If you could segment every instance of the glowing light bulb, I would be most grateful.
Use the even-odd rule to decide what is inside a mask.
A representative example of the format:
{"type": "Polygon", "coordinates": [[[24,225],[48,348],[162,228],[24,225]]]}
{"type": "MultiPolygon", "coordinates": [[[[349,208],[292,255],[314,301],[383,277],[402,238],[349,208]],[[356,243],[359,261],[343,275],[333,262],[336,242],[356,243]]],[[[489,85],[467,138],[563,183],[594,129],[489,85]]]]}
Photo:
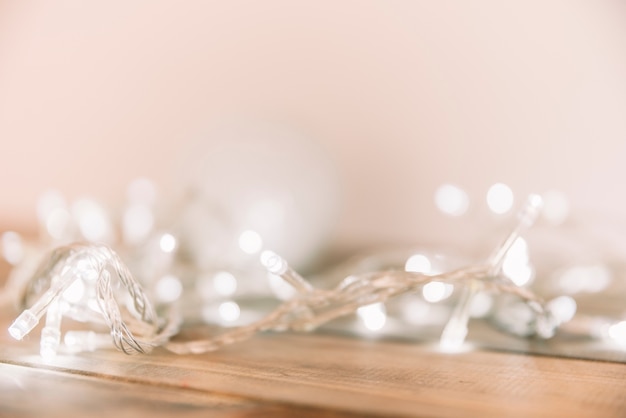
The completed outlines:
{"type": "Polygon", "coordinates": [[[304,294],[312,290],[313,288],[311,284],[290,267],[284,259],[272,251],[264,251],[259,258],[261,262],[267,270],[269,274],[280,276],[283,280],[291,285],[300,293],[304,294]]]}
{"type": "Polygon", "coordinates": [[[384,305],[380,303],[373,304],[362,306],[357,309],[357,314],[361,319],[364,325],[368,330],[373,331],[377,331],[383,328],[386,322],[387,317],[384,305]]]}
{"type": "Polygon", "coordinates": [[[42,331],[41,335],[40,348],[40,353],[41,357],[45,360],[49,360],[53,358],[57,355],[59,344],[60,346],[60,332],[57,330],[45,327],[42,331]]]}
{"type": "Polygon", "coordinates": [[[76,201],[72,206],[72,212],[77,221],[81,233],[86,240],[94,242],[107,241],[111,239],[113,229],[107,213],[101,205],[91,199],[84,198],[76,201]]]}
{"type": "Polygon", "coordinates": [[[16,339],[20,340],[26,335],[31,332],[34,327],[38,324],[40,319],[44,314],[48,310],[49,306],[56,305],[60,294],[66,290],[72,283],[76,279],[73,275],[71,269],[64,268],[60,277],[57,277],[52,280],[52,286],[42,294],[36,302],[29,308],[25,310],[17,317],[8,330],[11,336],[16,339]]]}
{"type": "Polygon", "coordinates": [[[608,330],[608,335],[610,339],[617,343],[621,345],[626,345],[626,321],[621,321],[610,326],[608,330]]]}
{"type": "Polygon", "coordinates": [[[547,192],[542,195],[544,203],[544,207],[542,213],[544,219],[553,225],[560,225],[566,220],[570,212],[570,204],[566,195],[559,191],[553,190],[547,192]]]}
{"type": "Polygon", "coordinates": [[[58,302],[58,300],[53,300],[49,305],[47,309],[45,326],[41,332],[40,347],[40,354],[44,360],[49,360],[56,356],[60,344],[61,336],[60,329],[62,316],[62,312],[58,302]]]}
{"type": "Polygon", "coordinates": [[[228,322],[233,322],[240,318],[240,307],[236,302],[232,301],[227,301],[222,303],[221,303],[218,309],[219,314],[222,320],[228,322]]]}
{"type": "Polygon", "coordinates": [[[505,264],[503,266],[503,271],[506,276],[510,278],[512,282],[519,286],[524,286],[532,282],[535,274],[535,270],[532,266],[528,264],[524,264],[512,266],[505,264]]]}
{"type": "Polygon", "coordinates": [[[436,281],[432,281],[424,285],[422,291],[424,299],[429,302],[434,303],[439,302],[447,298],[452,294],[453,290],[453,285],[436,281]]]}
{"type": "Polygon", "coordinates": [[[175,237],[168,233],[164,233],[161,237],[159,241],[159,246],[162,251],[166,253],[172,253],[175,249],[177,245],[177,241],[175,237]]]}
{"type": "Polygon", "coordinates": [[[272,251],[266,250],[261,254],[260,259],[262,264],[270,273],[278,275],[282,274],[288,269],[288,265],[284,259],[272,251]]]}
{"type": "Polygon", "coordinates": [[[237,287],[237,280],[230,272],[222,271],[215,274],[212,280],[213,286],[216,292],[217,293],[222,296],[229,296],[233,295],[236,291],[237,287]]]}
{"type": "Polygon", "coordinates": [[[489,209],[496,214],[503,214],[508,212],[512,208],[514,201],[514,195],[510,187],[502,183],[495,183],[488,190],[486,198],[489,209]]]}
{"type": "Polygon", "coordinates": [[[165,275],[157,282],[155,290],[157,298],[162,302],[166,303],[170,303],[175,301],[179,299],[182,293],[183,288],[181,282],[177,277],[170,275],[165,275]]]}
{"type": "Polygon", "coordinates": [[[15,265],[22,261],[24,254],[24,248],[22,240],[19,234],[12,231],[8,231],[3,233],[0,239],[2,255],[6,261],[10,264],[15,265]]]}
{"type": "Polygon", "coordinates": [[[552,314],[556,319],[559,324],[564,323],[569,321],[573,318],[575,314],[577,309],[577,305],[575,300],[568,296],[560,296],[551,300],[547,303],[546,307],[552,314]]]}
{"type": "Polygon", "coordinates": [[[505,260],[512,260],[516,263],[523,263],[527,262],[529,258],[528,251],[528,245],[526,241],[523,237],[517,237],[507,253],[505,260]]]}
{"type": "Polygon", "coordinates": [[[451,216],[460,216],[466,213],[469,206],[469,199],[466,192],[454,185],[448,184],[443,184],[435,191],[435,204],[440,211],[451,216]]]}
{"type": "Polygon", "coordinates": [[[502,265],[502,273],[506,276],[518,286],[523,286],[529,284],[534,277],[534,269],[529,263],[528,244],[522,237],[517,237],[508,252],[507,252],[502,265]]]}
{"type": "Polygon", "coordinates": [[[39,323],[39,319],[32,311],[27,309],[22,312],[11,325],[8,330],[9,334],[16,340],[21,340],[39,323]]]}
{"type": "Polygon", "coordinates": [[[261,236],[255,231],[251,230],[246,230],[240,234],[238,242],[240,248],[244,253],[251,254],[256,254],[262,249],[263,243],[261,236]]]}
{"type": "MultiPolygon", "coordinates": [[[[45,313],[45,325],[41,332],[40,353],[45,360],[56,355],[61,341],[61,321],[64,316],[83,322],[103,323],[95,314],[103,314],[105,323],[112,328],[108,338],[113,338],[116,347],[128,354],[148,352],[164,338],[169,338],[176,329],[178,324],[173,322],[173,316],[162,322],[140,285],[114,251],[103,245],[78,243],[60,247],[51,253],[50,259],[42,261],[35,276],[36,280],[47,279],[41,286],[50,285],[45,291],[37,290],[36,298],[29,308],[22,312],[8,329],[12,338],[21,339],[35,327],[45,313]],[[122,303],[129,309],[120,309],[122,303]]],[[[180,281],[172,276],[166,276],[156,284],[156,293],[160,298],[168,301],[179,298],[182,289],[180,281]]],[[[88,334],[83,340],[84,345],[94,345],[88,334]]],[[[80,337],[67,340],[76,346],[80,337]]]]}
{"type": "Polygon", "coordinates": [[[405,264],[405,270],[407,271],[427,274],[431,273],[432,266],[430,260],[425,255],[419,254],[415,254],[408,259],[405,264]]]}

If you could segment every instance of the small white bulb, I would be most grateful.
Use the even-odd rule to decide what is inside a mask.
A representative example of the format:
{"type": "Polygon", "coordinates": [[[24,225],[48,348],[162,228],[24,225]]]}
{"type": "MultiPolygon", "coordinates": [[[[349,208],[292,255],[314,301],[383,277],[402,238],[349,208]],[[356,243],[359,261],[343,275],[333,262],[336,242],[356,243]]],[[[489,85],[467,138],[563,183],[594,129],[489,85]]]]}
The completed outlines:
{"type": "Polygon", "coordinates": [[[24,247],[21,236],[15,232],[11,231],[6,231],[8,232],[3,233],[0,239],[2,255],[9,264],[15,265],[21,262],[23,258],[24,254],[24,247]]]}
{"type": "Polygon", "coordinates": [[[40,346],[40,354],[45,360],[49,360],[55,357],[57,353],[60,342],[60,331],[58,328],[50,327],[45,327],[42,331],[41,335],[40,346]]]}
{"type": "Polygon", "coordinates": [[[235,302],[231,301],[227,301],[222,303],[221,303],[218,309],[221,319],[227,322],[233,322],[240,318],[240,309],[239,305],[235,302]]]}
{"type": "Polygon", "coordinates": [[[577,305],[575,300],[569,296],[560,296],[550,300],[547,304],[547,309],[551,312],[558,322],[559,324],[564,323],[569,321],[573,318],[575,314],[577,309],[577,305]]]}
{"type": "Polygon", "coordinates": [[[175,249],[177,245],[177,241],[175,237],[168,233],[164,233],[161,237],[159,241],[159,246],[161,250],[165,253],[172,253],[175,249]]]}
{"type": "Polygon", "coordinates": [[[488,206],[491,211],[496,214],[503,214],[508,212],[512,208],[514,201],[514,195],[510,187],[502,183],[494,183],[489,189],[486,197],[488,206]]]}
{"type": "Polygon", "coordinates": [[[228,272],[224,271],[220,271],[213,276],[213,285],[215,292],[222,296],[231,296],[236,292],[237,288],[237,280],[234,275],[228,272]]]}
{"type": "Polygon", "coordinates": [[[25,335],[26,335],[38,324],[39,320],[31,311],[27,309],[22,312],[16,319],[8,329],[9,333],[14,339],[18,340],[22,340],[25,335]]]}
{"type": "Polygon", "coordinates": [[[621,345],[626,345],[626,321],[621,321],[610,326],[608,330],[608,335],[612,340],[621,345]]]}
{"type": "Polygon", "coordinates": [[[170,275],[165,275],[157,282],[156,287],[156,295],[159,301],[166,303],[170,303],[174,302],[179,299],[182,293],[183,289],[181,281],[177,277],[170,275]]]}
{"type": "Polygon", "coordinates": [[[387,317],[383,303],[376,303],[370,305],[362,306],[357,309],[357,314],[361,319],[363,321],[363,325],[370,331],[377,331],[383,328],[386,322],[387,317]]]}
{"type": "Polygon", "coordinates": [[[405,271],[427,274],[431,273],[432,267],[430,260],[425,255],[421,254],[414,254],[406,261],[405,266],[405,271]]]}
{"type": "Polygon", "coordinates": [[[240,248],[244,253],[249,254],[256,254],[262,249],[263,245],[263,241],[260,235],[256,231],[250,230],[246,230],[240,234],[238,242],[240,248]]]}
{"type": "Polygon", "coordinates": [[[467,193],[459,187],[449,184],[442,184],[437,190],[434,197],[437,208],[444,213],[451,216],[461,216],[467,212],[469,205],[469,199],[467,193]]]}
{"type": "Polygon", "coordinates": [[[424,299],[429,302],[434,303],[439,302],[449,297],[452,293],[454,288],[452,284],[437,281],[433,281],[424,285],[422,291],[424,299]]]}
{"type": "Polygon", "coordinates": [[[264,267],[271,273],[277,275],[281,275],[287,271],[288,265],[286,261],[281,257],[275,253],[271,251],[264,251],[261,255],[260,259],[264,267]]]}

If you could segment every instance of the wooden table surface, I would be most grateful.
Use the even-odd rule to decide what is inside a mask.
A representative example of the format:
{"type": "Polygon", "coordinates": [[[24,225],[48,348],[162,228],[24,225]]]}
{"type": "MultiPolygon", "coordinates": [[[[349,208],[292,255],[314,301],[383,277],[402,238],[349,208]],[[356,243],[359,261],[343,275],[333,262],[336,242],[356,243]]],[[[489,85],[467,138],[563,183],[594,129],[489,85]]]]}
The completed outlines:
{"type": "Polygon", "coordinates": [[[324,334],[265,334],[210,354],[178,356],[159,349],[148,355],[128,356],[116,351],[100,351],[78,355],[61,355],[46,364],[38,355],[38,335],[34,334],[22,342],[12,341],[4,331],[0,353],[0,416],[13,417],[38,416],[194,417],[285,416],[355,416],[482,417],[508,416],[515,417],[626,417],[626,364],[482,351],[448,354],[441,353],[426,345],[384,341],[374,341],[324,334]]]}
{"type": "Polygon", "coordinates": [[[0,417],[206,417],[289,416],[308,417],[363,416],[470,417],[626,417],[626,363],[576,359],[482,350],[453,354],[440,353],[430,345],[406,341],[375,341],[330,333],[302,334],[263,334],[213,353],[181,356],[159,349],[148,355],[129,356],[113,350],[104,350],[76,355],[60,355],[46,363],[38,354],[40,326],[22,341],[12,340],[6,330],[18,312],[5,307],[0,312],[0,350],[0,417]]]}

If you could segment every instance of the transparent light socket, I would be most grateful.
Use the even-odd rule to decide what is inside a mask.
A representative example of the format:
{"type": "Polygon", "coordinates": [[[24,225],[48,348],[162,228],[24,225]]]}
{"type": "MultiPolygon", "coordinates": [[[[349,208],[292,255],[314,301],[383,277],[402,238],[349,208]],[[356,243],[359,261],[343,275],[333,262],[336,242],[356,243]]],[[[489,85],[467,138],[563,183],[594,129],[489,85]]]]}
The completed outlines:
{"type": "Polygon", "coordinates": [[[305,279],[292,269],[284,259],[277,254],[271,251],[263,251],[260,257],[261,262],[268,271],[269,273],[277,275],[291,285],[301,294],[305,294],[313,290],[313,286],[305,279]]]}
{"type": "MultiPolygon", "coordinates": [[[[460,349],[466,338],[468,331],[468,325],[470,317],[470,306],[476,294],[480,291],[480,287],[476,281],[472,281],[468,287],[464,288],[461,298],[454,310],[452,316],[446,325],[440,339],[440,347],[445,350],[456,350],[460,349]]],[[[531,194],[517,216],[518,222],[502,244],[498,246],[488,259],[486,264],[488,268],[487,275],[492,276],[499,274],[506,255],[520,235],[535,222],[540,212],[543,203],[541,197],[535,194],[531,194]]]]}
{"type": "Polygon", "coordinates": [[[55,357],[58,351],[60,344],[61,334],[59,328],[49,327],[45,327],[42,331],[41,335],[40,346],[40,355],[45,359],[50,359],[55,357]]]}
{"type": "Polygon", "coordinates": [[[13,338],[17,340],[21,340],[36,327],[39,322],[39,317],[34,314],[31,310],[27,309],[20,314],[8,329],[9,333],[13,338]]]}

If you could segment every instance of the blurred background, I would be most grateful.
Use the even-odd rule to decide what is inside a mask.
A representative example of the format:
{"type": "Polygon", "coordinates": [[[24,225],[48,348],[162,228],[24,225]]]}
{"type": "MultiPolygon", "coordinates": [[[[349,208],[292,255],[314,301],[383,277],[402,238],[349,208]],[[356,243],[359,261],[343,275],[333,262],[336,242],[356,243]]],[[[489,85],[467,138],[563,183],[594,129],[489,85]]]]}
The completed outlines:
{"type": "Polygon", "coordinates": [[[221,189],[222,197],[235,187],[255,189],[258,178],[304,196],[297,202],[309,235],[324,230],[312,240],[332,248],[352,248],[384,243],[462,242],[480,239],[484,223],[471,222],[489,211],[485,196],[491,185],[501,182],[511,187],[516,206],[528,192],[556,191],[567,198],[569,213],[610,222],[615,231],[625,231],[626,125],[626,4],[619,0],[502,2],[498,1],[319,1],[306,3],[277,0],[216,2],[210,1],[16,2],[0,2],[0,229],[35,230],[37,197],[52,187],[71,199],[88,194],[113,206],[124,199],[127,183],[138,177],[153,178],[165,200],[193,183],[205,190],[221,189]],[[458,202],[452,217],[436,206],[435,197],[443,184],[458,186],[445,199],[458,202]],[[219,143],[248,143],[258,137],[258,147],[248,146],[221,153],[219,143]],[[259,166],[279,166],[268,175],[259,166]]]}

